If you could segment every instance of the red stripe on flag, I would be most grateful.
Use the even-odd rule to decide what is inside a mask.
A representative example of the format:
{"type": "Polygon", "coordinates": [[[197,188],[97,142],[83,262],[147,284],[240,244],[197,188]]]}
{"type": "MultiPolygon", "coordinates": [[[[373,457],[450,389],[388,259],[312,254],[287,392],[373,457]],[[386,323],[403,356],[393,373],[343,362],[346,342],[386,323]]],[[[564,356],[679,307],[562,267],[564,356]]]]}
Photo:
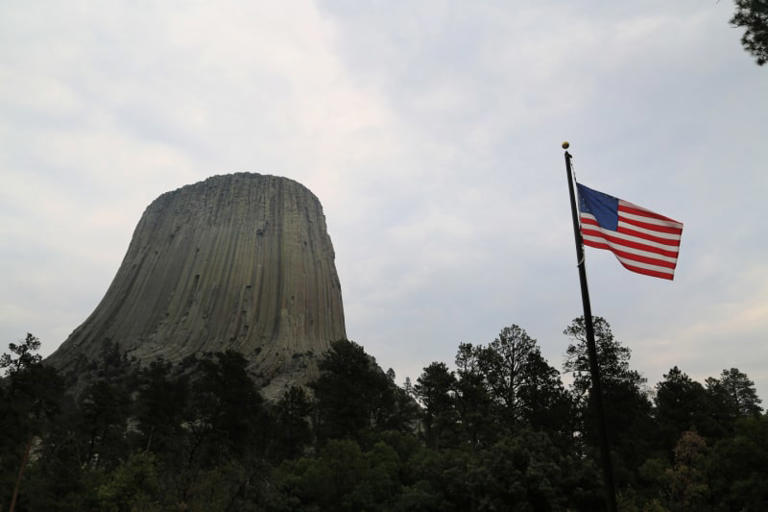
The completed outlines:
{"type": "Polygon", "coordinates": [[[677,261],[671,262],[667,261],[626,252],[616,248],[606,243],[602,243],[590,240],[584,240],[584,245],[600,249],[604,249],[613,252],[616,256],[620,256],[627,259],[656,266],[669,268],[673,271],[676,267],[677,261]]]}
{"type": "Polygon", "coordinates": [[[680,246],[680,240],[678,240],[654,236],[646,233],[637,231],[624,227],[619,227],[616,232],[644,239],[658,243],[671,246],[680,246]]]}
{"type": "Polygon", "coordinates": [[[622,204],[623,201],[619,203],[618,208],[619,212],[625,212],[656,219],[660,220],[673,222],[678,224],[682,224],[681,223],[673,219],[667,217],[648,210],[637,207],[630,206],[627,204],[622,204]]]}
{"type": "MultiPolygon", "coordinates": [[[[670,268],[670,270],[674,270],[676,267],[676,262],[672,263],[648,258],[643,258],[616,250],[607,244],[588,240],[584,240],[584,245],[600,249],[608,250],[617,255],[637,261],[658,266],[662,266],[670,268]]],[[[631,270],[637,272],[646,273],[653,272],[649,275],[666,276],[670,275],[663,272],[638,267],[631,265],[619,260],[622,265],[631,270]]]]}
{"type": "MultiPolygon", "coordinates": [[[[634,266],[623,261],[619,260],[620,263],[626,268],[634,272],[653,276],[671,280],[673,279],[673,274],[647,269],[640,267],[634,266]]],[[[585,240],[584,245],[600,249],[604,249],[616,253],[614,249],[605,243],[601,243],[585,240]]],[[[659,264],[655,261],[650,264],[659,264]]],[[[676,264],[670,269],[674,270],[676,264]]]]}
{"type": "MultiPolygon", "coordinates": [[[[674,239],[659,237],[646,233],[638,231],[625,227],[618,227],[616,232],[651,241],[665,245],[672,246],[680,246],[680,239],[674,239]]],[[[582,225],[596,226],[600,229],[600,226],[597,221],[589,217],[581,217],[581,221],[582,225]]],[[[620,219],[621,221],[625,221],[625,219],[620,219]]],[[[610,229],[605,231],[611,231],[610,229]]]]}
{"type": "Polygon", "coordinates": [[[600,237],[615,244],[661,255],[673,258],[677,257],[679,251],[673,250],[666,250],[652,246],[646,245],[638,242],[630,241],[609,235],[604,231],[598,231],[587,228],[581,228],[582,236],[591,236],[600,237]]]}
{"type": "Polygon", "coordinates": [[[625,217],[619,215],[619,221],[623,222],[647,229],[652,230],[659,232],[673,234],[682,234],[682,228],[667,226],[657,225],[659,224],[648,223],[625,217]]]}
{"type": "Polygon", "coordinates": [[[584,239],[583,241],[583,245],[601,249],[612,250],[612,249],[608,244],[604,243],[598,242],[591,240],[584,239]]]}
{"type": "Polygon", "coordinates": [[[635,261],[672,269],[675,269],[676,265],[676,260],[675,262],[671,262],[654,258],[648,257],[626,252],[612,247],[612,252],[618,255],[628,259],[635,261]]]}
{"type": "Polygon", "coordinates": [[[629,270],[634,272],[651,276],[669,280],[673,280],[674,275],[671,273],[665,273],[633,266],[632,266],[620,261],[623,266],[629,270]]]}

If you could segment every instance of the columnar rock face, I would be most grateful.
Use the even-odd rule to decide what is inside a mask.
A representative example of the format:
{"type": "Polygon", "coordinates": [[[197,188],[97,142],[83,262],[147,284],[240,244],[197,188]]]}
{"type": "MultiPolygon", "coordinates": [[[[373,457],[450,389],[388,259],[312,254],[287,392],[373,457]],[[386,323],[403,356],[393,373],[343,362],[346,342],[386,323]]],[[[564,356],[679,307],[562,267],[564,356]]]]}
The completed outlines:
{"type": "Polygon", "coordinates": [[[308,361],[328,348],[331,341],[346,337],[340,285],[334,263],[334,253],[319,200],[303,185],[285,178],[248,173],[219,176],[163,194],[147,208],[137,226],[125,258],[101,303],[47,361],[62,369],[72,368],[81,354],[90,359],[97,358],[105,339],[118,344],[120,350],[144,363],[159,357],[176,362],[189,355],[233,349],[242,352],[250,362],[252,372],[274,388],[296,378],[300,381],[308,361]]]}

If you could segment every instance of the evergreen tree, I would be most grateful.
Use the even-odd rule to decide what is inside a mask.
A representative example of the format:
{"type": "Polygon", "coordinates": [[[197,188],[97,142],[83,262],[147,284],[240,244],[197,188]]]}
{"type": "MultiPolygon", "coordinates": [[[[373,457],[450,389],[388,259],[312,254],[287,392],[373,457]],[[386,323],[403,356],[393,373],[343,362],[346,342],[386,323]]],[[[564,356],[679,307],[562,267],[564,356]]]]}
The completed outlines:
{"type": "Polygon", "coordinates": [[[175,371],[173,364],[162,359],[153,361],[139,372],[138,381],[138,390],[133,407],[139,431],[139,448],[147,451],[151,450],[157,454],[168,455],[177,450],[184,433],[183,422],[189,399],[189,387],[188,376],[175,371]]]}
{"type": "Polygon", "coordinates": [[[99,380],[86,387],[79,399],[77,404],[80,411],[79,423],[76,427],[81,440],[85,466],[92,469],[100,468],[112,470],[128,453],[130,448],[125,441],[125,437],[128,420],[130,416],[130,391],[118,382],[110,382],[106,380],[99,380]]]}
{"type": "Polygon", "coordinates": [[[484,398],[488,397],[492,411],[491,422],[498,431],[512,430],[526,425],[568,438],[572,436],[571,399],[562,384],[559,372],[548,364],[541,354],[537,341],[529,336],[526,331],[516,325],[503,328],[497,338],[486,346],[460,345],[456,360],[459,371],[459,387],[468,389],[472,393],[463,392],[476,400],[475,414],[482,412],[477,408],[485,405],[484,398]],[[485,388],[485,395],[479,389],[482,384],[485,388]]]}
{"type": "Polygon", "coordinates": [[[532,358],[536,358],[539,350],[535,340],[528,335],[526,331],[516,325],[503,328],[496,339],[483,348],[479,348],[478,355],[479,366],[484,376],[495,403],[499,405],[507,424],[514,424],[523,421],[526,408],[533,404],[526,404],[524,400],[524,388],[532,385],[531,379],[530,364],[532,358]]]}
{"type": "Polygon", "coordinates": [[[494,409],[494,404],[478,359],[479,350],[470,343],[460,343],[455,360],[457,368],[457,378],[454,385],[455,391],[454,402],[462,437],[473,447],[487,446],[497,439],[502,429],[494,409]]]}
{"type": "Polygon", "coordinates": [[[706,422],[701,432],[711,439],[723,439],[733,435],[736,422],[740,417],[757,416],[761,411],[760,405],[761,401],[757,396],[754,384],[746,375],[735,368],[723,370],[719,378],[710,377],[705,380],[705,401],[706,422]]]}
{"type": "Polygon", "coordinates": [[[658,437],[662,448],[670,452],[684,431],[695,430],[702,434],[708,431],[706,413],[707,407],[705,390],[702,385],[693,380],[675,365],[667,374],[663,375],[663,381],[657,383],[654,401],[655,405],[655,414],[658,427],[658,437]]]}
{"type": "Polygon", "coordinates": [[[455,406],[456,379],[454,374],[444,363],[434,362],[425,367],[414,388],[415,393],[424,408],[423,413],[424,436],[428,446],[436,448],[455,444],[458,416],[455,406]]]}
{"type": "Polygon", "coordinates": [[[744,49],[755,57],[757,64],[761,66],[768,62],[768,1],[764,0],[735,0],[736,10],[730,21],[732,25],[745,28],[745,32],[741,39],[744,49]]]}
{"type": "Polygon", "coordinates": [[[44,444],[53,421],[59,415],[62,398],[62,390],[61,379],[53,369],[42,364],[40,355],[36,353],[40,346],[40,340],[29,332],[21,343],[9,343],[10,354],[6,352],[0,356],[0,367],[3,371],[4,378],[0,383],[0,466],[0,509],[15,506],[19,497],[23,493],[21,476],[26,472],[35,439],[44,444]]]}
{"type": "Polygon", "coordinates": [[[726,400],[726,406],[733,410],[737,416],[757,416],[761,414],[762,410],[760,406],[761,400],[757,395],[755,386],[753,381],[749,379],[747,375],[741,372],[736,368],[724,369],[721,374],[720,379],[708,378],[706,382],[708,391],[721,396],[726,400]]]}
{"type": "MultiPolygon", "coordinates": [[[[648,456],[653,435],[653,425],[651,419],[651,403],[644,388],[646,380],[636,371],[629,368],[630,350],[615,339],[607,321],[600,317],[593,317],[594,332],[605,407],[606,428],[611,448],[618,456],[614,467],[618,483],[625,483],[634,479],[634,472],[648,456]]],[[[586,332],[584,318],[580,316],[563,331],[571,340],[566,353],[565,370],[574,374],[573,388],[576,396],[581,430],[587,443],[593,446],[598,446],[598,430],[593,396],[590,392],[591,381],[586,343],[586,332]]]]}
{"type": "Polygon", "coordinates": [[[686,431],[681,436],[674,449],[674,466],[666,470],[661,482],[660,493],[665,504],[670,512],[687,512],[693,510],[710,510],[710,488],[707,481],[706,468],[706,460],[707,450],[706,441],[696,433],[691,431],[686,431]]]}
{"type": "Polygon", "coordinates": [[[296,458],[303,452],[304,447],[312,441],[312,433],[309,421],[312,411],[312,405],[309,397],[302,387],[292,386],[283,395],[273,408],[275,425],[272,442],[274,452],[271,456],[277,460],[296,458]]]}
{"type": "Polygon", "coordinates": [[[248,362],[240,352],[228,350],[200,360],[192,387],[190,409],[187,413],[190,417],[190,425],[200,446],[203,465],[208,466],[228,457],[240,460],[261,456],[266,445],[266,438],[269,426],[262,398],[248,374],[246,368],[248,362]]]}
{"type": "Polygon", "coordinates": [[[719,505],[717,510],[740,511],[757,511],[768,510],[768,416],[743,416],[735,422],[733,435],[720,440],[713,446],[708,461],[708,479],[713,498],[719,505]]]}
{"type": "Polygon", "coordinates": [[[415,412],[412,402],[403,391],[397,387],[360,345],[347,340],[340,340],[331,344],[331,348],[320,361],[321,376],[309,386],[315,391],[316,404],[317,434],[321,440],[336,438],[346,438],[360,439],[365,430],[407,430],[411,428],[415,412]]]}

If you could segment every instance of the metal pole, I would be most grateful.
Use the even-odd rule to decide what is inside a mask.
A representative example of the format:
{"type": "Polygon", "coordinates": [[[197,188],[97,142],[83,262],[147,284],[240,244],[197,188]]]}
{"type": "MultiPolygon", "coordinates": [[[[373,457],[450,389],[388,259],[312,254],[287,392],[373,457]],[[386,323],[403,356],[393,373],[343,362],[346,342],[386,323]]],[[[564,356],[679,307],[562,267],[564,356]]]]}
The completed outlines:
{"type": "Polygon", "coordinates": [[[598,418],[598,427],[605,484],[606,498],[609,512],[617,512],[617,506],[614,479],[606,428],[601,381],[599,371],[589,295],[586,275],[583,246],[576,205],[571,165],[571,155],[567,150],[569,146],[569,142],[564,142],[562,146],[566,151],[564,152],[570,198],[571,209],[582,298],[589,360],[592,382],[592,401],[595,407],[598,418]]]}

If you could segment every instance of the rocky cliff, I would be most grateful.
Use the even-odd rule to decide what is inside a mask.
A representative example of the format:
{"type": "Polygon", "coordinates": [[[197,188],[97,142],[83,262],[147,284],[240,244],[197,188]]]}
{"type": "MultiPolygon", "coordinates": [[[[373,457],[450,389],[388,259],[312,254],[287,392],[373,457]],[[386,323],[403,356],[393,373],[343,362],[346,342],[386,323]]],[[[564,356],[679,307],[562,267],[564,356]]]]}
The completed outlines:
{"type": "Polygon", "coordinates": [[[159,357],[178,362],[188,355],[232,349],[242,352],[250,362],[250,369],[273,394],[289,381],[304,381],[316,369],[313,359],[329,347],[329,342],[346,337],[340,285],[334,263],[334,253],[319,200],[303,185],[285,178],[249,173],[218,176],[162,195],[149,205],[138,223],[126,255],[112,283],[98,307],[46,361],[61,369],[73,369],[79,359],[97,357],[105,339],[117,344],[121,351],[144,363],[159,357]]]}

